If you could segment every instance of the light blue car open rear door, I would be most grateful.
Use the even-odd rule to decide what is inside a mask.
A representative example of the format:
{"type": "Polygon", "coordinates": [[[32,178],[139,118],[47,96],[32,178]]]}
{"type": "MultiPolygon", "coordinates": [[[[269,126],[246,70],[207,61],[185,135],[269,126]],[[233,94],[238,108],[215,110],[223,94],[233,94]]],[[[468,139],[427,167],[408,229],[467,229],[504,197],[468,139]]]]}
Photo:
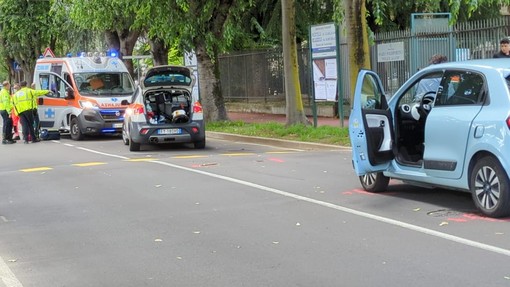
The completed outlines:
{"type": "Polygon", "coordinates": [[[357,175],[363,175],[367,173],[383,171],[389,167],[390,161],[395,157],[392,150],[394,135],[392,117],[381,82],[377,74],[372,71],[366,70],[361,70],[358,75],[354,95],[352,108],[349,120],[349,132],[352,149],[352,159],[354,168],[357,175]]]}

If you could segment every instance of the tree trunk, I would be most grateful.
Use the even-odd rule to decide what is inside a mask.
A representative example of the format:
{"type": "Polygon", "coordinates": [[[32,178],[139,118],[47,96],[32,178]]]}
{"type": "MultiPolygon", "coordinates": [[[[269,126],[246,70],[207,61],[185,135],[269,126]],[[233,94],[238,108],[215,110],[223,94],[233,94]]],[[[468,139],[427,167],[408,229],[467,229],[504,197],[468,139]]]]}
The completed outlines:
{"type": "Polygon", "coordinates": [[[351,90],[350,101],[352,106],[357,76],[360,69],[370,69],[370,61],[368,39],[368,26],[366,18],[366,0],[344,0],[346,15],[347,35],[349,51],[350,81],[351,90]]]}
{"type": "Polygon", "coordinates": [[[201,102],[204,112],[205,121],[226,121],[228,118],[221,89],[221,84],[218,63],[218,59],[211,59],[206,50],[205,43],[200,42],[196,43],[195,42],[198,72],[200,80],[199,87],[201,102]]]}
{"type": "Polygon", "coordinates": [[[295,13],[295,0],[281,0],[282,8],[282,31],[283,47],[284,65],[285,83],[286,105],[286,125],[303,124],[307,125],[310,124],[305,115],[303,105],[300,86],[296,40],[295,13]]]}
{"type": "Polygon", "coordinates": [[[163,65],[167,65],[168,63],[168,55],[169,49],[162,40],[158,39],[149,39],[149,43],[151,47],[151,50],[154,62],[154,66],[163,65]]]}
{"type": "MultiPolygon", "coordinates": [[[[137,40],[141,32],[125,29],[117,31],[105,31],[105,38],[109,48],[115,49],[119,51],[121,56],[128,56],[132,55],[133,50],[137,40]]],[[[132,60],[124,60],[126,66],[129,72],[133,77],[135,76],[133,62],[132,60]]]]}

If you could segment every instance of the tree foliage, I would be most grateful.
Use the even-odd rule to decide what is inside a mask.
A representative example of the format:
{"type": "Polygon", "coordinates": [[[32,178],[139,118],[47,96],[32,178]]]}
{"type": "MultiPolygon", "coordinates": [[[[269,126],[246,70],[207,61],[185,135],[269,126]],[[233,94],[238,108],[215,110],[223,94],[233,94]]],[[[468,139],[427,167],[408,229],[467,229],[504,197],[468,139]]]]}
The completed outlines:
{"type": "Polygon", "coordinates": [[[37,59],[44,49],[50,42],[51,36],[55,29],[52,20],[48,15],[50,10],[50,1],[4,0],[0,2],[0,34],[1,52],[3,53],[6,64],[9,68],[11,77],[14,77],[13,64],[14,60],[18,63],[30,83],[32,79],[33,68],[37,59]]]}
{"type": "Polygon", "coordinates": [[[500,9],[502,5],[510,5],[510,0],[429,0],[417,1],[395,0],[390,1],[384,0],[343,0],[342,3],[338,2],[335,11],[335,19],[339,22],[347,21],[346,30],[349,41],[350,76],[351,90],[351,101],[357,72],[362,68],[370,68],[368,41],[369,30],[372,32],[406,29],[410,27],[410,21],[411,13],[420,13],[449,12],[452,16],[452,23],[474,19],[488,19],[500,14],[500,9]]]}
{"type": "Polygon", "coordinates": [[[71,13],[71,6],[69,0],[52,0],[51,9],[48,16],[52,19],[53,25],[52,33],[49,45],[56,55],[60,55],[63,56],[69,53],[76,54],[83,51],[90,51],[95,50],[99,47],[105,47],[106,45],[103,32],[99,30],[93,30],[82,28],[74,21],[68,21],[71,13]]]}
{"type": "Polygon", "coordinates": [[[158,36],[167,43],[176,42],[178,47],[187,52],[195,52],[197,59],[197,64],[200,81],[200,92],[206,120],[224,120],[228,118],[225,109],[223,96],[221,92],[218,56],[230,48],[240,34],[236,26],[244,10],[251,5],[251,1],[216,0],[198,0],[190,1],[178,0],[174,1],[158,0],[150,1],[138,0],[135,5],[139,8],[135,22],[135,27],[146,25],[148,37],[158,36]]]}
{"type": "MultiPolygon", "coordinates": [[[[280,46],[282,42],[282,0],[257,0],[255,4],[248,9],[242,16],[239,26],[245,33],[245,39],[243,48],[250,47],[280,46]]],[[[295,2],[295,11],[296,43],[302,43],[308,40],[309,26],[315,24],[330,22],[333,20],[334,6],[334,0],[299,0],[295,2]]]]}
{"type": "Polygon", "coordinates": [[[452,14],[452,23],[468,21],[469,20],[489,19],[500,15],[500,9],[503,4],[510,4],[509,0],[430,0],[416,1],[394,0],[390,1],[380,0],[367,0],[366,6],[368,13],[367,18],[368,24],[373,32],[393,30],[397,29],[402,30],[410,27],[411,13],[427,13],[448,12],[452,14]]]}
{"type": "MultiPolygon", "coordinates": [[[[66,0],[70,7],[70,17],[78,26],[84,29],[90,29],[96,31],[104,31],[105,37],[109,49],[113,48],[120,51],[121,55],[132,55],[135,44],[142,32],[142,30],[132,29],[138,6],[134,5],[135,1],[131,0],[111,0],[107,1],[101,0],[66,0]]],[[[126,65],[131,74],[134,74],[132,61],[126,61],[126,65]]]]}

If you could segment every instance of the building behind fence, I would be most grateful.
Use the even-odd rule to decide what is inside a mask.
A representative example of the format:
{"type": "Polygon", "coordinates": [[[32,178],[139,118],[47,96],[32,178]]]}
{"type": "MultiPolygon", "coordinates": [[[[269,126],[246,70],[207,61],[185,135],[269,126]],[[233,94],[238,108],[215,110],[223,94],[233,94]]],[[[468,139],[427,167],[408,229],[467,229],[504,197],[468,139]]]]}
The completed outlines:
{"type": "MultiPolygon", "coordinates": [[[[375,34],[374,42],[370,49],[372,69],[379,74],[388,95],[393,94],[416,70],[425,66],[431,56],[437,53],[442,53],[448,56],[450,61],[490,58],[499,50],[499,40],[510,35],[510,17],[505,16],[497,19],[484,20],[459,23],[444,30],[395,31],[375,34]],[[391,61],[381,60],[378,49],[384,44],[397,43],[404,46],[404,59],[391,61]]],[[[282,50],[274,49],[270,50],[235,53],[220,56],[220,66],[222,90],[226,102],[261,103],[285,102],[283,59],[282,50]]],[[[305,47],[298,50],[298,60],[301,89],[306,107],[312,103],[311,94],[312,85],[309,49],[305,47]]],[[[349,67],[347,43],[345,37],[340,37],[340,80],[341,94],[345,103],[349,103],[350,99],[349,67]]]]}

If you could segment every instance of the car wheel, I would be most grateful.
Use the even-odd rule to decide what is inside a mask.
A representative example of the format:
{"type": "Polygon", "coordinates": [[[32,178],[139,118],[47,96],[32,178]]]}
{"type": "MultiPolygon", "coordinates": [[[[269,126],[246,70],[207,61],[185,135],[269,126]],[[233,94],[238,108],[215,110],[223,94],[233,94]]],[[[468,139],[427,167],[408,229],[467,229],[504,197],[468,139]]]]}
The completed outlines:
{"type": "Polygon", "coordinates": [[[385,191],[389,183],[390,178],[383,175],[382,172],[378,172],[374,173],[368,173],[359,177],[360,181],[361,184],[364,189],[365,190],[369,192],[380,192],[385,191]]]}
{"type": "Polygon", "coordinates": [[[473,200],[477,208],[485,215],[491,217],[502,217],[510,215],[510,188],[508,176],[497,159],[493,157],[483,157],[475,164],[470,177],[470,188],[473,200]]]}
{"type": "Polygon", "coordinates": [[[76,117],[72,119],[70,125],[70,135],[72,140],[78,141],[83,139],[84,137],[84,136],[81,132],[81,131],[79,127],[77,118],[76,117]]]}
{"type": "Polygon", "coordinates": [[[129,145],[129,139],[127,134],[127,130],[126,130],[127,128],[125,124],[123,124],[122,131],[122,138],[123,142],[125,145],[129,145]]]}
{"type": "Polygon", "coordinates": [[[204,149],[206,145],[206,141],[204,138],[203,140],[195,142],[194,143],[194,148],[197,149],[204,149]]]}
{"type": "Polygon", "coordinates": [[[129,150],[132,151],[140,151],[141,144],[139,143],[135,143],[131,138],[128,140],[129,144],[129,150]]]}

